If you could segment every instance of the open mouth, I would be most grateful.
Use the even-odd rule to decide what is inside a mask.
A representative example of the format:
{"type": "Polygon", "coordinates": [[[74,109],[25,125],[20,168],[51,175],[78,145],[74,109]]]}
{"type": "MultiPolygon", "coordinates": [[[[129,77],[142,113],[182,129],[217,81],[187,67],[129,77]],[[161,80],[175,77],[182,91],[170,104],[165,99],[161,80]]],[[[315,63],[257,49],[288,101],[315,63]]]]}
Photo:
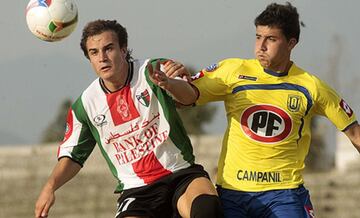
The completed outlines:
{"type": "Polygon", "coordinates": [[[104,66],[99,69],[102,71],[107,71],[111,69],[111,66],[104,66]]]}

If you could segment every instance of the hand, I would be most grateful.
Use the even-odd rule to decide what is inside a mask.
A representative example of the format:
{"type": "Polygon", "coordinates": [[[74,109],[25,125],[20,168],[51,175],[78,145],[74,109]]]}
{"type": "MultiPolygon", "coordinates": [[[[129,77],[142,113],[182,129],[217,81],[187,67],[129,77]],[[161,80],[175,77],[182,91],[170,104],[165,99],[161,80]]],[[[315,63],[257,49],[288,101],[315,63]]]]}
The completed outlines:
{"type": "Polygon", "coordinates": [[[54,204],[55,200],[55,196],[54,191],[50,190],[52,189],[47,189],[45,186],[44,188],[41,192],[37,200],[35,207],[35,218],[47,218],[48,216],[49,211],[50,207],[54,204]]]}
{"type": "Polygon", "coordinates": [[[160,62],[158,61],[156,61],[156,65],[154,70],[153,67],[151,63],[148,63],[147,67],[148,69],[150,80],[155,84],[163,89],[167,90],[169,87],[169,79],[166,75],[165,73],[160,70],[160,62]]]}
{"type": "Polygon", "coordinates": [[[165,62],[164,67],[164,71],[166,75],[170,78],[174,78],[179,77],[186,81],[190,81],[191,74],[190,76],[190,74],[187,70],[183,64],[177,62],[171,61],[173,60],[169,60],[165,62]]]}

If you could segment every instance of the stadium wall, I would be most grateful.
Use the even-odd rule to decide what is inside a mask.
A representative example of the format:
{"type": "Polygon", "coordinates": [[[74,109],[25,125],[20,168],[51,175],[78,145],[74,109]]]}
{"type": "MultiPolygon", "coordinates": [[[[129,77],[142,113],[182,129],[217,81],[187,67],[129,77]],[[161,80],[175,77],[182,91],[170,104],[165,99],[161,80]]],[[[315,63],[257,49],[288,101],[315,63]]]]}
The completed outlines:
{"type": "MultiPolygon", "coordinates": [[[[34,217],[34,204],[42,186],[45,182],[56,162],[57,144],[25,146],[0,146],[0,217],[10,217],[15,218],[34,217]]],[[[84,167],[77,176],[63,187],[57,191],[55,204],[51,210],[51,218],[99,218],[114,217],[117,197],[113,192],[116,183],[100,153],[98,148],[96,148],[84,167]]],[[[342,166],[340,170],[328,172],[305,174],[305,185],[310,191],[316,214],[318,218],[338,217],[343,218],[360,218],[360,208],[357,200],[360,196],[360,160],[358,154],[356,159],[351,155],[351,160],[347,161],[347,167],[342,166]]],[[[221,136],[203,136],[201,137],[192,137],[198,162],[203,164],[214,180],[218,156],[221,146],[221,136]]]]}

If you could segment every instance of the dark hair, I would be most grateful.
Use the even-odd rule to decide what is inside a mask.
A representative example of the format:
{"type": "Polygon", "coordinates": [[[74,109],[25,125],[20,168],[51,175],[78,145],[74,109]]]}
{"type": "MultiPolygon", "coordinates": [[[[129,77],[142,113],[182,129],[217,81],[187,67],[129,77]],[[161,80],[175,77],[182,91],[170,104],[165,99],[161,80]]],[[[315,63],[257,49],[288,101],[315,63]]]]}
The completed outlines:
{"type": "MultiPolygon", "coordinates": [[[[80,41],[80,46],[85,56],[85,57],[89,59],[88,51],[87,50],[86,43],[88,38],[102,33],[106,31],[113,31],[117,36],[120,48],[127,47],[128,39],[128,35],[126,29],[126,28],[121,25],[115,20],[103,20],[99,19],[88,23],[84,28],[82,34],[81,43],[80,41]]],[[[132,59],[130,50],[127,50],[127,54],[126,59],[128,60],[132,59]]]]}
{"type": "Polygon", "coordinates": [[[274,3],[269,4],[266,8],[262,13],[258,15],[254,21],[255,26],[266,26],[273,27],[281,29],[286,38],[289,40],[294,37],[298,42],[299,40],[300,32],[300,28],[299,15],[297,11],[296,7],[292,6],[288,1],[285,5],[274,3]]]}

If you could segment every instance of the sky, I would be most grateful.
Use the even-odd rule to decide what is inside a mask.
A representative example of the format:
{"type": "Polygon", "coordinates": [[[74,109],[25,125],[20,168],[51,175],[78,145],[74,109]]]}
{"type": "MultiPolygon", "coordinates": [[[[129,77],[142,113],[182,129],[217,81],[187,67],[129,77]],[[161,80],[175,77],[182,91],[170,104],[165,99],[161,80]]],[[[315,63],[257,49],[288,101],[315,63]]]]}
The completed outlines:
{"type": "MultiPolygon", "coordinates": [[[[164,57],[177,60],[194,69],[200,69],[226,58],[234,57],[245,58],[253,58],[253,48],[255,36],[254,18],[272,1],[262,0],[189,0],[176,1],[154,0],[150,1],[128,0],[106,0],[98,1],[80,0],[76,1],[79,12],[79,20],[76,29],[70,36],[59,42],[50,43],[39,40],[31,34],[26,25],[25,10],[28,1],[22,0],[3,1],[0,10],[0,49],[1,53],[0,64],[0,145],[33,144],[38,143],[44,130],[55,118],[61,103],[66,99],[75,100],[88,85],[96,78],[87,59],[82,54],[79,44],[82,29],[87,22],[97,19],[115,19],[127,28],[129,36],[129,46],[135,58],[164,57]]],[[[335,88],[352,107],[356,114],[360,114],[360,99],[358,83],[360,78],[358,70],[360,44],[359,40],[360,30],[359,26],[360,16],[358,12],[360,0],[297,0],[289,1],[298,8],[300,19],[307,26],[301,29],[300,42],[292,52],[292,59],[297,65],[321,78],[335,88]]],[[[218,108],[212,123],[207,124],[206,129],[209,134],[222,134],[226,125],[225,112],[221,103],[214,103],[218,108]]],[[[286,1],[275,1],[282,4],[286,1]]]]}

